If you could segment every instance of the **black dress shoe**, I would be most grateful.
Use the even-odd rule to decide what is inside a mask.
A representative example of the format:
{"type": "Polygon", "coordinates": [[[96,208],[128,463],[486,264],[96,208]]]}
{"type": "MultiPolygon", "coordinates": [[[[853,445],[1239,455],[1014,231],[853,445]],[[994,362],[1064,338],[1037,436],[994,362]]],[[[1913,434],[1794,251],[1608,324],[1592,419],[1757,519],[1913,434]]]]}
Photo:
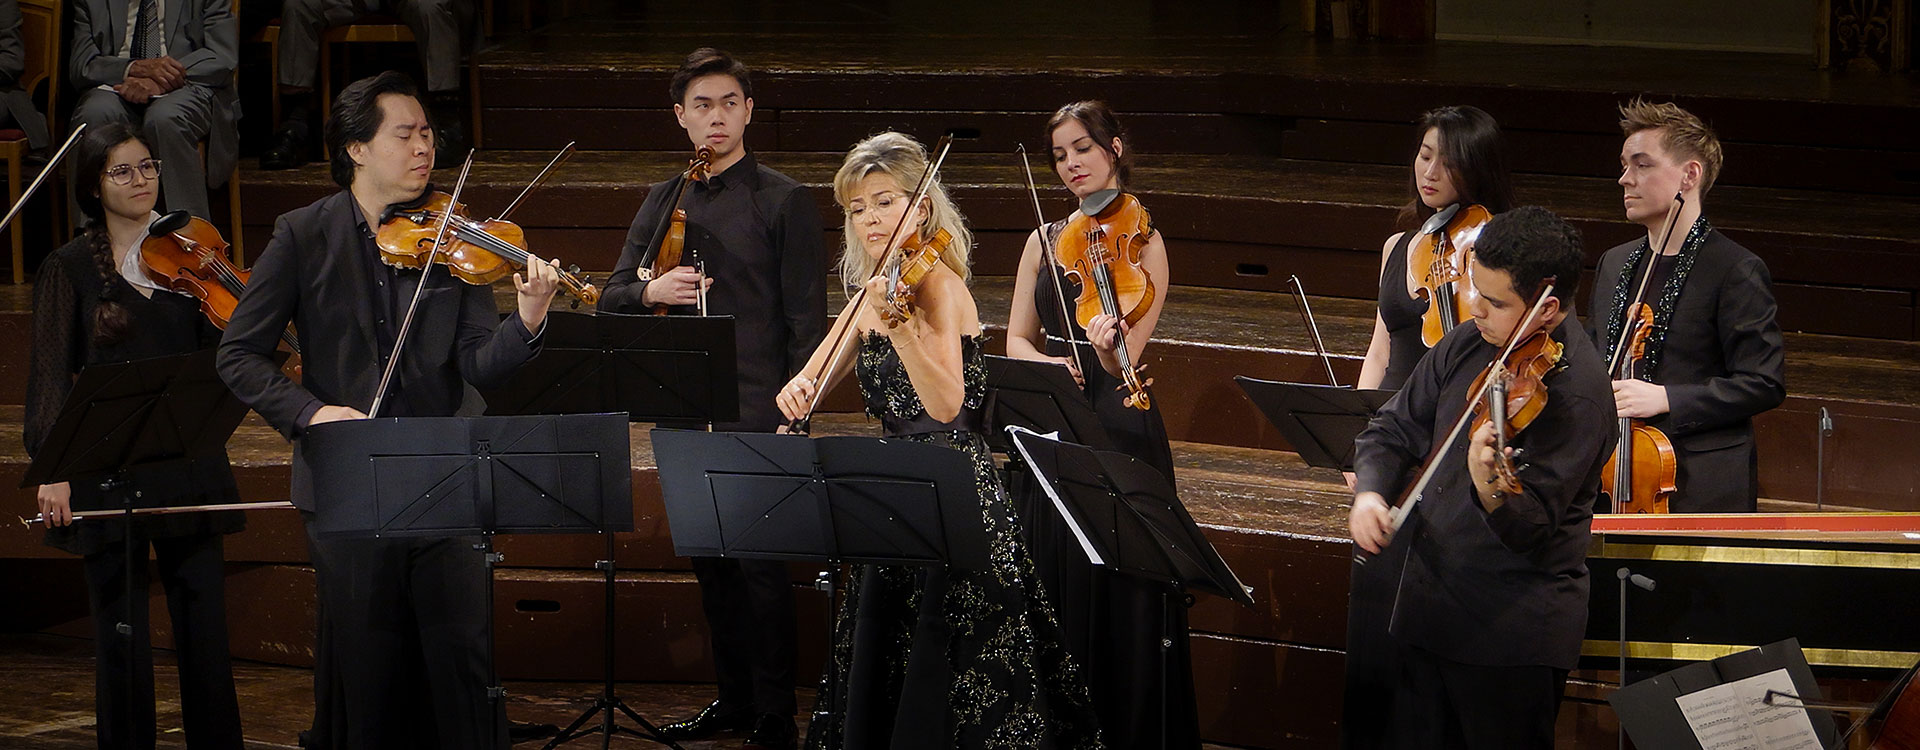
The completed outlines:
{"type": "Polygon", "coordinates": [[[273,144],[260,156],[260,167],[264,170],[280,170],[297,168],[306,164],[309,151],[309,143],[303,128],[295,125],[283,125],[275,131],[273,144]]]}
{"type": "Polygon", "coordinates": [[[659,732],[664,738],[674,741],[699,740],[723,733],[736,733],[746,731],[754,726],[754,717],[749,711],[726,709],[716,700],[691,718],[658,727],[659,732]]]}
{"type": "Polygon", "coordinates": [[[791,750],[795,749],[797,732],[793,719],[789,716],[783,716],[776,714],[763,714],[756,720],[753,730],[743,744],[744,750],[791,750]]]}

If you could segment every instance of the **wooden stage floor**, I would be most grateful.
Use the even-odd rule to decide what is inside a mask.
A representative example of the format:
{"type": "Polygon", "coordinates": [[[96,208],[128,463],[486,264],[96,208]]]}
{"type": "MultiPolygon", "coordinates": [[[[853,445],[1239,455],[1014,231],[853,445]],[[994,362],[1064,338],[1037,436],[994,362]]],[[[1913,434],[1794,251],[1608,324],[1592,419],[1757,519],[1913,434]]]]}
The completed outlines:
{"type": "MultiPolygon", "coordinates": [[[[96,746],[94,737],[92,643],[87,640],[47,635],[0,635],[0,746],[12,750],[90,750],[96,746]]],[[[239,660],[234,668],[248,750],[298,750],[297,733],[308,726],[312,711],[311,670],[239,660]]],[[[565,725],[587,706],[600,689],[597,683],[508,681],[508,714],[514,721],[565,725]]],[[[713,698],[712,685],[673,683],[620,683],[616,693],[649,721],[662,722],[688,715],[713,698]]],[[[175,666],[170,651],[156,650],[159,748],[184,747],[175,666]]],[[[688,750],[715,750],[740,746],[738,737],[680,744],[688,750]]],[[[800,690],[801,716],[796,717],[803,733],[814,696],[811,689],[800,690]]],[[[621,736],[611,744],[617,748],[657,748],[661,745],[621,736]]],[[[599,747],[598,736],[580,739],[562,747],[599,747]]],[[[524,742],[516,747],[537,749],[545,740],[524,742]]],[[[1232,747],[1208,743],[1205,748],[1232,747]]],[[[633,726],[624,716],[622,726],[633,726]]]]}

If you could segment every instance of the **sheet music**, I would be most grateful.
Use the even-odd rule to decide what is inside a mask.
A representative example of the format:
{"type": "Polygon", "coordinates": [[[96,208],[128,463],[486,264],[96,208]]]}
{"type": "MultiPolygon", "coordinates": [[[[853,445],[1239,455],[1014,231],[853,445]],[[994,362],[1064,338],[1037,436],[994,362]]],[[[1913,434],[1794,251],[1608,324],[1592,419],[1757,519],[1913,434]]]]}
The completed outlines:
{"type": "Polygon", "coordinates": [[[1769,690],[1792,694],[1798,693],[1785,668],[1768,672],[1681,696],[1675,700],[1703,750],[1823,750],[1823,746],[1810,721],[1804,708],[1766,705],[1764,698],[1769,690]]]}

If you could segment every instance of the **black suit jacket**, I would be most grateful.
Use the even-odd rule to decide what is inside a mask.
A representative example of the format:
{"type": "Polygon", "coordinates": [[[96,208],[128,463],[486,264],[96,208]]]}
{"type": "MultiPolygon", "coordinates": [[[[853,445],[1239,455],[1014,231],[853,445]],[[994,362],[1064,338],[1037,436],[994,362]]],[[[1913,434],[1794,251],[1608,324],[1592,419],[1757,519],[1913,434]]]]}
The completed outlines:
{"type": "MultiPolygon", "coordinates": [[[[1670,507],[1673,512],[1739,512],[1755,510],[1758,488],[1752,418],[1784,401],[1784,349],[1769,272],[1763,260],[1715,229],[1708,233],[1675,304],[1654,382],[1666,386],[1671,411],[1648,422],[1673,438],[1678,461],[1677,492],[1670,507]]],[[[1587,327],[1598,348],[1604,353],[1614,292],[1628,255],[1640,244],[1638,240],[1609,249],[1599,261],[1587,327]]]]}
{"type": "MultiPolygon", "coordinates": [[[[359,210],[349,193],[344,191],[278,217],[273,238],[252,270],[250,281],[219,344],[218,371],[232,391],[295,444],[292,499],[297,507],[312,511],[311,481],[300,458],[300,439],[313,413],[323,405],[346,405],[365,411],[371,406],[389,352],[378,343],[376,288],[354,213],[359,210]],[[269,358],[288,322],[295,323],[302,347],[302,381],[295,384],[269,358]]],[[[465,284],[437,266],[431,274],[381,416],[451,416],[461,407],[466,382],[482,388],[497,387],[537,352],[538,342],[515,314],[499,319],[491,287],[465,284]]],[[[409,293],[419,278],[416,271],[400,274],[409,293]]]]}

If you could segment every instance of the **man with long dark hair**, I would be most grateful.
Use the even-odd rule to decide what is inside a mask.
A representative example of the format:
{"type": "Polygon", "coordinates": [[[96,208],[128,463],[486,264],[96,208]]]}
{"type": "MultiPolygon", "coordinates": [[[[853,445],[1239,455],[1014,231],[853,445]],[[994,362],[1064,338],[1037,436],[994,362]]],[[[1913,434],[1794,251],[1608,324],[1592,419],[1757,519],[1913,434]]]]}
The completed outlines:
{"type": "MultiPolygon", "coordinates": [[[[458,281],[441,265],[426,271],[426,290],[403,349],[396,337],[422,273],[384,264],[374,238],[385,208],[417,199],[428,191],[435,146],[432,130],[408,77],[390,72],[350,84],[335,101],[325,129],[333,179],[343,190],[282,216],[221,341],[218,370],[233,392],[295,443],[291,498],[310,522],[315,508],[313,481],[300,457],[302,435],[315,424],[365,417],[389,357],[401,358],[380,417],[451,416],[461,407],[465,385],[496,387],[535,354],[557,281],[557,266],[535,259],[515,279],[518,313],[499,319],[491,288],[458,281]],[[295,323],[302,342],[303,379],[296,383],[283,375],[270,356],[288,322],[295,323]]],[[[505,748],[506,723],[499,703],[489,697],[487,582],[477,537],[390,539],[322,539],[308,529],[322,617],[316,655],[316,744],[329,748],[419,747],[505,748]]]]}

